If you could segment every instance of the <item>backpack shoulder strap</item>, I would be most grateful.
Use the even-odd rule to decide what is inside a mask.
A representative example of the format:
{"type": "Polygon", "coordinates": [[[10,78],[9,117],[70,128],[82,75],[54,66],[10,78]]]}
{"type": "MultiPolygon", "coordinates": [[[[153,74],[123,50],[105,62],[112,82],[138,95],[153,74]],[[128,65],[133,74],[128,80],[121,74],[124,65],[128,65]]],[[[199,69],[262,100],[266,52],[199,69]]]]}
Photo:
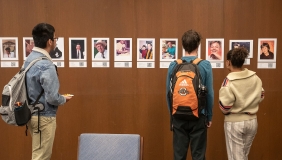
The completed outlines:
{"type": "Polygon", "coordinates": [[[182,65],[183,62],[187,62],[186,61],[181,59],[178,59],[174,61],[176,63],[174,67],[173,68],[172,73],[170,77],[171,79],[176,73],[176,72],[178,69],[181,63],[182,65]]]}
{"type": "Polygon", "coordinates": [[[196,65],[197,71],[197,75],[199,75],[199,78],[201,84],[202,78],[202,77],[198,68],[198,64],[202,61],[203,61],[203,59],[197,58],[193,60],[192,63],[196,65]]]}
{"type": "Polygon", "coordinates": [[[26,71],[30,69],[28,68],[31,68],[37,61],[42,60],[47,58],[41,57],[39,57],[30,62],[28,66],[25,68],[24,69],[24,64],[23,64],[21,69],[20,72],[24,71],[25,69],[26,71]]]}
{"type": "Polygon", "coordinates": [[[178,64],[184,63],[183,62],[183,60],[182,59],[178,59],[174,61],[178,64]]]}
{"type": "Polygon", "coordinates": [[[193,64],[199,65],[198,64],[204,59],[197,58],[193,60],[193,64]]]}

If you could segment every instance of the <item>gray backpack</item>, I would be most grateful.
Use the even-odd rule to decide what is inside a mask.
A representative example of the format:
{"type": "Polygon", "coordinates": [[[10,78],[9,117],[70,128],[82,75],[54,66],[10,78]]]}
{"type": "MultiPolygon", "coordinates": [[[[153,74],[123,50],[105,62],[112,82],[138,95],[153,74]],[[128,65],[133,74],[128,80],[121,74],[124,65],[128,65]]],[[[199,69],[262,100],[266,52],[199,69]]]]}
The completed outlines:
{"type": "Polygon", "coordinates": [[[24,69],[24,64],[22,67],[20,71],[11,79],[7,85],[5,85],[2,94],[2,104],[0,108],[0,113],[3,120],[8,124],[14,125],[17,126],[22,126],[26,125],[31,118],[31,114],[35,113],[37,111],[42,111],[44,108],[43,104],[37,104],[37,103],[39,99],[42,95],[44,91],[41,92],[37,99],[35,103],[31,104],[29,103],[29,99],[27,94],[25,78],[26,73],[30,68],[32,66],[38,61],[44,59],[44,57],[41,57],[34,60],[25,68],[24,69]]]}

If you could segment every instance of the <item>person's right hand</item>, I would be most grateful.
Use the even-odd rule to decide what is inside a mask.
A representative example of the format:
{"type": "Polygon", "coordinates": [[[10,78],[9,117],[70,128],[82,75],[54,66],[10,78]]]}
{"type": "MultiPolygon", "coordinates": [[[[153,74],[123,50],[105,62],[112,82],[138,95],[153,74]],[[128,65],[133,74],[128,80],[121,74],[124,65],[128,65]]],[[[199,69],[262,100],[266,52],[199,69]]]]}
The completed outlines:
{"type": "Polygon", "coordinates": [[[65,98],[67,103],[72,97],[73,96],[68,96],[63,95],[65,98]]]}

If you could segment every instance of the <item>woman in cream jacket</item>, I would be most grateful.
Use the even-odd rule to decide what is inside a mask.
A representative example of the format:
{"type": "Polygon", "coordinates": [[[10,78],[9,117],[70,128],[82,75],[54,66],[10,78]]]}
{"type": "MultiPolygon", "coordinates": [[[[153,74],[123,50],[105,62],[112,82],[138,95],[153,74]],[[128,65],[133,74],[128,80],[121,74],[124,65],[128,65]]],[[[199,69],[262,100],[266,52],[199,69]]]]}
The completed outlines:
{"type": "Polygon", "coordinates": [[[228,158],[228,160],[247,160],[250,149],[254,138],[257,132],[257,127],[258,127],[256,114],[259,108],[259,104],[264,98],[264,91],[262,87],[262,83],[261,79],[257,76],[255,72],[242,67],[244,62],[248,55],[247,49],[242,48],[235,48],[237,49],[230,50],[227,54],[227,58],[226,65],[230,72],[224,80],[222,84],[221,88],[219,92],[219,106],[221,110],[225,116],[224,125],[225,136],[228,158]]]}

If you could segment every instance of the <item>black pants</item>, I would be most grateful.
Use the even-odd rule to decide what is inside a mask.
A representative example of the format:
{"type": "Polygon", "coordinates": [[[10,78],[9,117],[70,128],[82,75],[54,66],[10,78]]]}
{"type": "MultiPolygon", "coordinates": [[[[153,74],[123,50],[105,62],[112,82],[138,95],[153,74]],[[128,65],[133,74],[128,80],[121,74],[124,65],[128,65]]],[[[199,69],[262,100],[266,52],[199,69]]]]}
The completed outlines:
{"type": "Polygon", "coordinates": [[[206,118],[204,115],[200,115],[199,119],[195,121],[188,121],[177,119],[174,118],[172,122],[173,126],[173,142],[174,156],[174,160],[186,160],[187,152],[188,152],[189,144],[191,145],[191,151],[192,159],[195,160],[205,160],[205,156],[207,140],[207,135],[206,118]]]}

